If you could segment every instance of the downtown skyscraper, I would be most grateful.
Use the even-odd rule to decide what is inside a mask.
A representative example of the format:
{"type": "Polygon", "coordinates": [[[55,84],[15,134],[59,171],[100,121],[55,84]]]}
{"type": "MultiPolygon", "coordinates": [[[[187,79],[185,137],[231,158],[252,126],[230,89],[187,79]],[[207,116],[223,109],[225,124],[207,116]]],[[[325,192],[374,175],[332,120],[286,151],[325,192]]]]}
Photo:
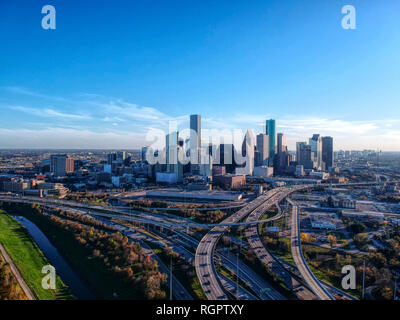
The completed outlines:
{"type": "Polygon", "coordinates": [[[190,115],[190,155],[191,169],[192,173],[198,173],[200,169],[201,155],[201,116],[196,114],[192,115],[190,115]]]}
{"type": "Polygon", "coordinates": [[[271,120],[266,120],[266,133],[269,137],[269,166],[273,166],[275,154],[276,154],[276,121],[273,119],[269,119],[271,120]]]}
{"type": "Polygon", "coordinates": [[[327,137],[322,137],[322,160],[325,164],[325,169],[327,170],[332,167],[334,166],[334,162],[333,143],[333,138],[329,136],[325,136],[327,137]]]}

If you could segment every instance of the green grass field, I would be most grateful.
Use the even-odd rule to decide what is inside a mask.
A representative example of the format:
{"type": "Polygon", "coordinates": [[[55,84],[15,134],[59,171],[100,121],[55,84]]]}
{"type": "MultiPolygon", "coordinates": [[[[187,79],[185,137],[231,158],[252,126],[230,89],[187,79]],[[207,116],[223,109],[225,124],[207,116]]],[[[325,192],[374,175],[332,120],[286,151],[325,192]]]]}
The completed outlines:
{"type": "Polygon", "coordinates": [[[46,257],[31,237],[26,229],[18,222],[8,215],[2,210],[0,210],[0,241],[16,265],[28,285],[40,301],[41,300],[72,299],[73,297],[69,292],[68,288],[59,277],[57,277],[56,290],[47,290],[43,289],[41,284],[44,276],[41,272],[43,266],[50,264],[46,257]]]}
{"type": "Polygon", "coordinates": [[[53,224],[49,218],[39,214],[37,210],[27,205],[10,204],[8,207],[10,213],[17,215],[24,216],[36,225],[46,236],[49,240],[57,249],[70,266],[84,282],[88,289],[95,294],[98,299],[107,299],[111,300],[115,299],[113,294],[117,293],[119,299],[132,300],[137,300],[144,299],[143,293],[140,291],[140,287],[131,284],[125,281],[120,277],[115,275],[107,268],[103,262],[93,257],[91,250],[82,245],[77,242],[73,233],[65,230],[59,226],[53,224]]]}

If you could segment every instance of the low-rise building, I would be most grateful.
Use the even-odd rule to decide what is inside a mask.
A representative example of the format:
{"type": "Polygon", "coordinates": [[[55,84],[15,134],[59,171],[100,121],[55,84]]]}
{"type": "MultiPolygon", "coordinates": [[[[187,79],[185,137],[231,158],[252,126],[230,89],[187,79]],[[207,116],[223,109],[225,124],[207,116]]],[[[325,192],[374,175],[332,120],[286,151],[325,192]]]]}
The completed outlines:
{"type": "Polygon", "coordinates": [[[214,177],[213,180],[215,183],[227,188],[239,188],[245,185],[246,185],[246,176],[244,175],[240,175],[229,174],[225,175],[219,175],[214,177]]]}
{"type": "Polygon", "coordinates": [[[352,209],[356,209],[357,203],[356,201],[351,199],[352,198],[337,196],[336,197],[332,197],[332,203],[335,208],[341,208],[352,209]]]}
{"type": "Polygon", "coordinates": [[[273,167],[263,166],[258,166],[254,168],[254,173],[252,174],[256,177],[269,177],[273,176],[274,172],[274,168],[273,167]]]}
{"type": "Polygon", "coordinates": [[[318,217],[312,217],[311,220],[311,224],[312,228],[328,230],[336,230],[336,225],[333,221],[326,219],[322,219],[318,217]]]}

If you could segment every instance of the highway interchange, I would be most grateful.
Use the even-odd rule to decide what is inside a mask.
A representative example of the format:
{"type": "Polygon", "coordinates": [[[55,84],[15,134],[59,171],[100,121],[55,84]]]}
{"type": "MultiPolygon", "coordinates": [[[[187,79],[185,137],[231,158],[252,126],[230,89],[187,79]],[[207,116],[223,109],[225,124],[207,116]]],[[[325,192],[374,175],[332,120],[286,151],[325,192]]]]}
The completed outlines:
{"type": "MultiPolygon", "coordinates": [[[[315,277],[307,265],[301,250],[298,219],[299,209],[288,197],[291,193],[313,187],[313,185],[275,188],[258,197],[224,220],[219,224],[201,224],[170,214],[153,214],[135,211],[128,209],[86,204],[71,201],[31,197],[16,197],[12,195],[0,194],[0,201],[28,203],[29,204],[38,203],[48,208],[74,211],[83,214],[89,214],[98,218],[104,222],[112,218],[155,226],[166,229],[174,233],[176,237],[167,237],[163,239],[176,247],[185,258],[193,262],[193,254],[184,247],[195,248],[194,263],[197,275],[204,293],[209,300],[227,300],[232,296],[238,299],[245,299],[282,300],[286,298],[267,283],[237,257],[216,248],[219,240],[231,227],[240,226],[245,226],[245,235],[250,246],[254,251],[257,257],[268,267],[271,272],[284,281],[286,287],[292,289],[299,299],[310,299],[333,300],[333,296],[324,284],[315,277]],[[291,225],[291,250],[297,268],[303,279],[303,284],[287,270],[280,261],[270,254],[263,245],[258,234],[257,227],[259,223],[272,221],[281,217],[281,211],[276,216],[266,219],[260,219],[267,210],[283,201],[287,199],[292,208],[291,225]],[[251,288],[251,292],[224,276],[216,270],[215,260],[219,261],[230,271],[251,288]],[[190,236],[185,232],[189,228],[203,228],[210,229],[200,241],[190,236]]],[[[168,268],[142,239],[138,238],[137,230],[113,222],[122,233],[128,235],[131,241],[139,241],[146,252],[153,259],[157,260],[161,271],[169,276],[170,272],[168,268]]],[[[176,278],[172,276],[172,283],[174,298],[182,300],[189,300],[193,298],[176,278]]]]}

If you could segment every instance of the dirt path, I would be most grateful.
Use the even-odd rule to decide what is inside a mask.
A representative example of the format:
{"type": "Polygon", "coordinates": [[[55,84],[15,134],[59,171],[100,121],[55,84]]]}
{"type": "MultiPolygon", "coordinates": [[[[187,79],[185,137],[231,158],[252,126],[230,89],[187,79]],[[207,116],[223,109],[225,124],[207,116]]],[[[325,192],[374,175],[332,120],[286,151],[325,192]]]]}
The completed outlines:
{"type": "Polygon", "coordinates": [[[22,277],[18,269],[9,255],[1,243],[0,244],[0,251],[6,262],[9,264],[10,268],[14,275],[17,281],[29,300],[37,300],[36,296],[33,293],[22,277]]]}

